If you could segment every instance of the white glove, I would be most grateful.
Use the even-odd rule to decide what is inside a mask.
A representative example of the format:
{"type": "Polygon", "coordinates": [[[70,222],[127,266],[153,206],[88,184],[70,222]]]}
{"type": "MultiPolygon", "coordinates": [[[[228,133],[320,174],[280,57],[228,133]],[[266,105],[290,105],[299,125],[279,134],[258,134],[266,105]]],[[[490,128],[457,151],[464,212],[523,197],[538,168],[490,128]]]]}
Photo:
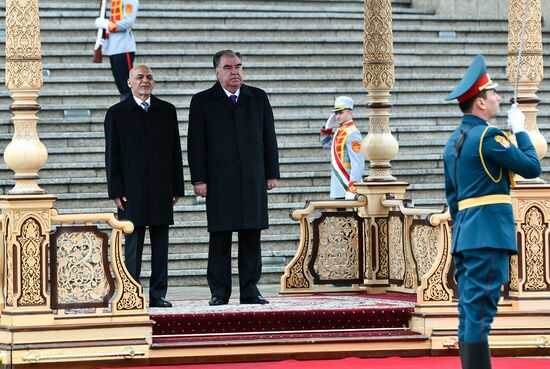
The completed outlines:
{"type": "Polygon", "coordinates": [[[107,30],[109,26],[109,20],[105,18],[96,18],[95,20],[95,24],[96,28],[101,29],[105,29],[107,30]]]}
{"type": "Polygon", "coordinates": [[[345,199],[348,200],[354,200],[356,198],[357,194],[350,192],[346,191],[345,195],[345,199]]]}
{"type": "Polygon", "coordinates": [[[521,110],[519,109],[517,104],[513,104],[511,108],[507,111],[508,118],[507,123],[508,121],[508,126],[514,134],[525,131],[524,125],[525,123],[525,117],[521,110]]]}
{"type": "Polygon", "coordinates": [[[325,129],[331,129],[337,126],[338,125],[337,122],[335,114],[333,113],[327,120],[327,121],[325,125],[325,129]]]}

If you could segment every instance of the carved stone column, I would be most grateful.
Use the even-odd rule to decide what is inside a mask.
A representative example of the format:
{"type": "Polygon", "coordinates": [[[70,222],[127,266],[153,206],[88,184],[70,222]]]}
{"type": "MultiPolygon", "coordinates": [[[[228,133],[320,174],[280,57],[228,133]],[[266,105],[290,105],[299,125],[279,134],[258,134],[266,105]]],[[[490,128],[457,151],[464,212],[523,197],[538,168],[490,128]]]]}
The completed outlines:
{"type": "Polygon", "coordinates": [[[519,106],[526,117],[526,129],[537,151],[539,158],[543,158],[547,150],[547,143],[537,127],[537,105],[541,102],[536,94],[539,85],[543,78],[543,68],[541,22],[541,0],[514,0],[510,0],[509,5],[508,64],[508,79],[514,88],[518,83],[518,90],[517,94],[519,106]],[[521,44],[522,23],[525,13],[526,1],[528,2],[528,10],[525,25],[521,62],[518,75],[518,57],[521,44]]]}
{"type": "Polygon", "coordinates": [[[395,81],[393,57],[392,11],[391,0],[365,0],[365,20],[363,78],[364,86],[368,91],[369,125],[369,131],[362,143],[362,151],[364,155],[370,162],[369,168],[370,172],[366,180],[370,182],[386,182],[397,180],[391,174],[391,168],[390,161],[398,154],[398,143],[391,133],[389,127],[390,107],[390,93],[395,81]]]}
{"type": "Polygon", "coordinates": [[[47,158],[47,152],[45,146],[41,143],[37,134],[36,125],[38,120],[37,113],[41,108],[37,103],[38,91],[43,84],[41,54],[38,0],[6,0],[6,86],[11,92],[14,101],[10,108],[14,115],[13,120],[15,130],[12,140],[4,150],[4,159],[8,167],[14,171],[15,186],[8,192],[12,194],[43,194],[44,190],[38,186],[38,171],[45,165],[47,158]]]}

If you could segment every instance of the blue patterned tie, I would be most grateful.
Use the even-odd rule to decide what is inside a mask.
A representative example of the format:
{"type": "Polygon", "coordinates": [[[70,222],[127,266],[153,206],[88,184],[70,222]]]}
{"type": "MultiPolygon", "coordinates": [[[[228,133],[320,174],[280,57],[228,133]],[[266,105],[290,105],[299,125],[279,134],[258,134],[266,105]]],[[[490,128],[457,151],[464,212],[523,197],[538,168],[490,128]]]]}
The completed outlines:
{"type": "Polygon", "coordinates": [[[230,95],[230,99],[231,99],[233,105],[236,105],[237,101],[237,96],[235,95],[230,95]]]}
{"type": "Polygon", "coordinates": [[[145,111],[146,113],[149,109],[150,105],[148,102],[144,101],[141,104],[141,105],[145,111]]]}

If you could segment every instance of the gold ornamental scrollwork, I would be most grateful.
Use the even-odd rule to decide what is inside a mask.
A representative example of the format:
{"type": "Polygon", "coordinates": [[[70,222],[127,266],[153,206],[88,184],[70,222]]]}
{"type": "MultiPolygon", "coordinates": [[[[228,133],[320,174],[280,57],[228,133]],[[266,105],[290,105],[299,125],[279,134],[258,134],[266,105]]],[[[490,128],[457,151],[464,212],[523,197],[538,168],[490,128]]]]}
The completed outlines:
{"type": "MultiPolygon", "coordinates": [[[[520,80],[529,82],[534,81],[541,82],[544,77],[543,63],[543,59],[542,55],[535,55],[523,54],[520,67],[520,80]]],[[[518,59],[518,55],[509,55],[509,59],[510,67],[509,74],[515,76],[517,72],[518,59]]]]}
{"type": "Polygon", "coordinates": [[[525,217],[525,223],[521,227],[523,231],[525,239],[524,253],[525,263],[525,279],[523,282],[523,287],[525,291],[545,291],[549,289],[549,284],[546,278],[545,267],[545,263],[548,257],[545,251],[545,237],[548,237],[547,230],[548,226],[544,219],[544,214],[538,207],[534,206],[527,210],[525,217]]]}
{"type": "Polygon", "coordinates": [[[368,57],[368,61],[378,62],[393,61],[393,44],[392,21],[392,13],[391,0],[367,0],[365,3],[365,21],[364,54],[368,57]]]}
{"type": "Polygon", "coordinates": [[[525,41],[524,39],[523,51],[527,53],[534,53],[542,51],[542,35],[540,31],[540,25],[541,5],[540,1],[524,0],[510,2],[509,23],[513,26],[509,28],[509,33],[508,48],[511,54],[517,54],[520,46],[521,27],[525,11],[525,1],[529,1],[528,8],[528,15],[525,24],[526,28],[524,33],[525,41]]]}
{"type": "Polygon", "coordinates": [[[283,290],[302,289],[310,289],[312,286],[311,276],[306,275],[306,264],[309,252],[310,252],[310,228],[307,217],[300,218],[301,242],[298,252],[293,259],[285,269],[285,273],[281,278],[283,279],[282,284],[284,286],[283,290]]]}
{"type": "Polygon", "coordinates": [[[426,225],[416,225],[412,227],[411,244],[417,272],[417,277],[418,281],[426,274],[433,264],[437,255],[439,240],[439,230],[437,227],[433,227],[426,225]]]}
{"type": "Polygon", "coordinates": [[[112,233],[111,250],[112,256],[112,260],[115,260],[115,273],[120,277],[122,293],[118,297],[113,303],[113,311],[145,310],[145,299],[142,292],[141,287],[137,282],[132,279],[123,261],[121,241],[122,231],[114,229],[112,233]]]}
{"type": "Polygon", "coordinates": [[[23,224],[21,228],[21,236],[17,236],[17,242],[20,247],[21,257],[21,291],[17,302],[19,306],[34,306],[44,304],[46,300],[42,293],[42,258],[41,247],[46,242],[46,238],[42,233],[40,225],[37,220],[33,218],[29,218],[23,224]]]}
{"type": "Polygon", "coordinates": [[[95,233],[88,231],[76,231],[61,234],[56,238],[57,254],[57,268],[56,272],[57,278],[57,303],[64,304],[100,303],[106,300],[107,295],[112,292],[108,281],[111,280],[111,276],[104,272],[109,269],[104,263],[103,255],[106,250],[103,244],[104,240],[95,233]]]}
{"type": "Polygon", "coordinates": [[[369,133],[376,134],[381,134],[390,132],[389,125],[389,115],[381,115],[377,116],[372,116],[370,119],[370,124],[369,133]]]}
{"type": "Polygon", "coordinates": [[[391,255],[390,259],[389,276],[390,280],[402,282],[404,278],[405,262],[403,232],[403,221],[401,217],[392,213],[389,217],[389,255],[391,255]]]}
{"type": "Polygon", "coordinates": [[[388,243],[388,219],[384,217],[385,218],[377,218],[376,223],[378,227],[378,250],[377,248],[378,256],[377,254],[378,266],[376,276],[376,278],[381,279],[387,279],[389,276],[389,266],[388,243]]]}
{"type": "Polygon", "coordinates": [[[39,15],[38,2],[31,0],[6,0],[6,58],[26,58],[31,57],[40,58],[41,54],[39,25],[39,15]]]}
{"type": "Polygon", "coordinates": [[[15,246],[12,244],[16,241],[11,241],[15,238],[14,233],[13,220],[13,211],[5,211],[2,212],[4,228],[6,229],[5,235],[7,236],[4,242],[6,249],[6,262],[7,266],[6,271],[6,284],[7,288],[6,297],[6,305],[10,306],[14,306],[14,272],[13,268],[14,254],[14,250],[15,246]]]}
{"type": "Polygon", "coordinates": [[[446,221],[435,226],[426,224],[421,220],[414,220],[411,226],[410,235],[412,250],[419,276],[418,303],[423,304],[447,302],[452,302],[452,290],[448,284],[447,278],[451,262],[450,247],[451,249],[451,234],[448,223],[446,221]]]}
{"type": "Polygon", "coordinates": [[[510,260],[510,290],[513,291],[518,291],[519,289],[519,276],[518,271],[519,273],[518,264],[518,259],[517,255],[511,255],[510,260]]]}
{"type": "Polygon", "coordinates": [[[317,225],[318,235],[318,243],[314,249],[316,253],[311,256],[314,261],[313,268],[320,279],[325,281],[334,280],[358,279],[360,277],[359,272],[360,267],[359,234],[360,227],[356,218],[352,217],[338,216],[332,216],[328,215],[321,220],[317,225]]]}
{"type": "Polygon", "coordinates": [[[363,73],[366,88],[375,88],[390,89],[394,86],[395,82],[395,73],[393,64],[365,64],[363,73]]]}
{"type": "Polygon", "coordinates": [[[372,259],[373,255],[372,249],[373,247],[370,236],[371,228],[371,218],[365,219],[364,234],[364,275],[364,280],[372,279],[373,277],[372,259]]]}
{"type": "Polygon", "coordinates": [[[10,89],[38,89],[43,85],[42,74],[41,51],[40,38],[39,19],[38,2],[29,0],[6,0],[6,86],[10,89]]]}

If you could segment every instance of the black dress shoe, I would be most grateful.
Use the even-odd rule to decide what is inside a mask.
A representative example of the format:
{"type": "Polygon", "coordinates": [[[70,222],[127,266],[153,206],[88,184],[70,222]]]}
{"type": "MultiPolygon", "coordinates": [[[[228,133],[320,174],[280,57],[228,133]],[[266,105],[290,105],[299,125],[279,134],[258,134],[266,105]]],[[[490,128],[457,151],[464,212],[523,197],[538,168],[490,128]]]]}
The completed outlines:
{"type": "Polygon", "coordinates": [[[211,306],[215,306],[224,305],[228,304],[229,298],[224,298],[217,296],[212,296],[208,303],[211,306]]]}
{"type": "Polygon", "coordinates": [[[164,307],[162,308],[172,307],[172,303],[171,303],[164,298],[162,297],[158,298],[151,298],[149,305],[149,307],[164,307]]]}
{"type": "Polygon", "coordinates": [[[246,297],[241,297],[240,299],[240,303],[243,304],[269,304],[269,300],[268,302],[263,296],[259,295],[258,296],[246,297]]]}

